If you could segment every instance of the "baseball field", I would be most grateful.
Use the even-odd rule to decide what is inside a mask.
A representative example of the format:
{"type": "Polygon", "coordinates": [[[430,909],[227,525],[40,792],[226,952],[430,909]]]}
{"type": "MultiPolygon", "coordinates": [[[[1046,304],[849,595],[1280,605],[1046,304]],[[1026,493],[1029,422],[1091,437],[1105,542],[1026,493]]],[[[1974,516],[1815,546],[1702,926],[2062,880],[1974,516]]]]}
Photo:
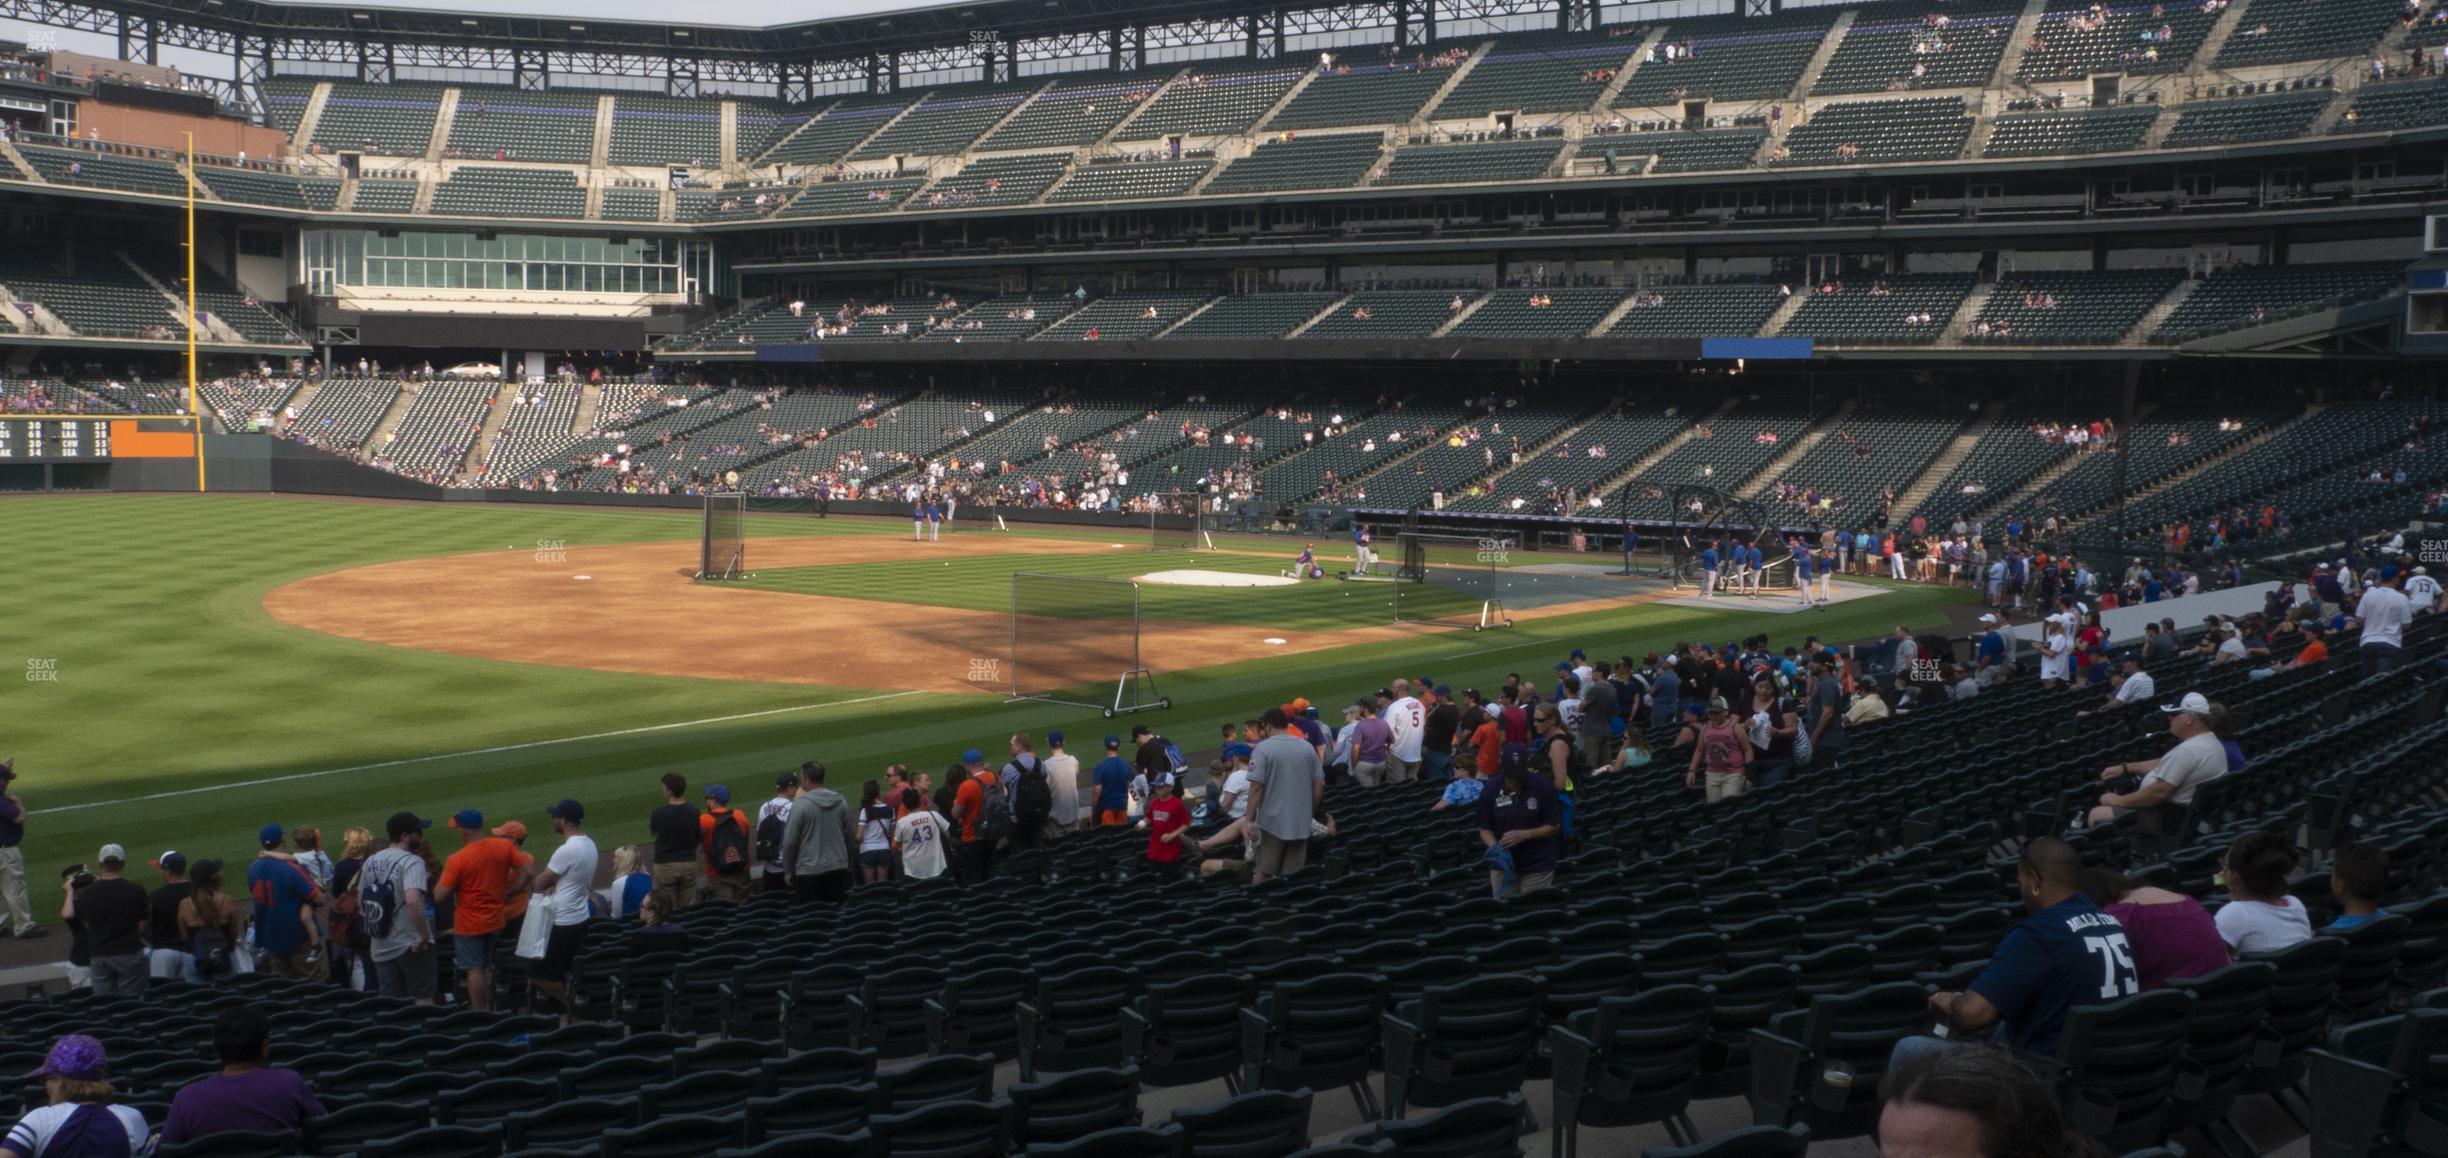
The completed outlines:
{"type": "MultiPolygon", "coordinates": [[[[1839,641],[1944,622],[1944,605],[1970,593],[1906,586],[1802,616],[1633,602],[1563,602],[1517,611],[1515,628],[1484,632],[1391,623],[1389,585],[1325,581],[1273,587],[1144,587],[1142,652],[1173,708],[1110,723],[1093,710],[1004,701],[1015,571],[1123,578],[1174,568],[1271,576],[1299,546],[1281,539],[1220,537],[1217,552],[1150,554],[1146,531],[994,530],[960,522],[939,543],[911,544],[907,522],[751,515],[747,581],[695,584],[699,514],[469,503],[373,503],[253,496],[99,495],[0,499],[0,758],[13,756],[30,822],[25,848],[37,912],[56,913],[58,870],[118,841],[141,861],[173,847],[193,856],[245,857],[261,824],[374,827],[400,807],[438,816],[464,807],[542,825],[542,807],[566,795],[586,802],[597,839],[640,839],[665,771],[759,800],[775,772],[821,758],[848,792],[894,760],[939,770],[972,745],[999,755],[1010,732],[1064,729],[1085,752],[1109,729],[1144,720],[1192,751],[1212,747],[1218,726],[1299,694],[1328,707],[1403,675],[1490,688],[1515,671],[1539,680],[1576,645],[1603,657],[1766,631],[1781,645],[1811,633],[1839,641]]],[[[1320,542],[1320,557],[1337,570],[1349,547],[1320,542]]]]}

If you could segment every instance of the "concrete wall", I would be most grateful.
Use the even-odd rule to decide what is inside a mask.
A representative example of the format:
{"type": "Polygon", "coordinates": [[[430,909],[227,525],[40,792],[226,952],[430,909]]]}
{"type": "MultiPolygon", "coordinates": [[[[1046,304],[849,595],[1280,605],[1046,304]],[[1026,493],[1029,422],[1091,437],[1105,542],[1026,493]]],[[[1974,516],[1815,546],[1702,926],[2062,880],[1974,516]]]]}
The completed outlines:
{"type": "Polygon", "coordinates": [[[178,150],[186,148],[185,133],[194,132],[196,152],[234,157],[242,151],[252,158],[276,157],[288,141],[286,133],[225,118],[206,118],[112,104],[102,100],[89,98],[79,101],[78,121],[80,136],[93,129],[105,141],[178,150]]]}

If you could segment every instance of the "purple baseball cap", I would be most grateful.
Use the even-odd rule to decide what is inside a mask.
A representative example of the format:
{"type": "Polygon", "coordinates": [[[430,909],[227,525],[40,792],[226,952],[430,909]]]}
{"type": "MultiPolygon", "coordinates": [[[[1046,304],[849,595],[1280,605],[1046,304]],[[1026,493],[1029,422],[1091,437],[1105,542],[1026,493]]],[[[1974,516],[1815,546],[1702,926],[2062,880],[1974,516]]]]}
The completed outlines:
{"type": "Polygon", "coordinates": [[[50,1049],[42,1066],[28,1075],[28,1081],[55,1077],[75,1081],[96,1081],[106,1077],[104,1045],[96,1038],[88,1035],[77,1034],[62,1037],[50,1049]]]}

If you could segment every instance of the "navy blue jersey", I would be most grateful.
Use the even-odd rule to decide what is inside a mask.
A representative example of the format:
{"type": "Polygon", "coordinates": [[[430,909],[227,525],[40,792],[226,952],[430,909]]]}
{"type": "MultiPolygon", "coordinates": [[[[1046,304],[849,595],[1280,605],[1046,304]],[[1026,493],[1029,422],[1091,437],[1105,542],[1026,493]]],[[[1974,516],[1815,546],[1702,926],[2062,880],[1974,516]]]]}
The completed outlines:
{"type": "Polygon", "coordinates": [[[1749,566],[1754,569],[1760,569],[1764,563],[1764,554],[1756,544],[1748,548],[1747,559],[1749,566]]]}
{"type": "Polygon", "coordinates": [[[2067,1011],[2075,1006],[2101,1003],[2137,993],[2140,987],[2132,952],[2121,924],[2080,893],[2026,918],[2002,939],[1981,976],[1969,987],[1997,1008],[2001,1018],[1996,1040],[2011,1047],[2045,1055],[2055,1054],[2067,1011]]]}

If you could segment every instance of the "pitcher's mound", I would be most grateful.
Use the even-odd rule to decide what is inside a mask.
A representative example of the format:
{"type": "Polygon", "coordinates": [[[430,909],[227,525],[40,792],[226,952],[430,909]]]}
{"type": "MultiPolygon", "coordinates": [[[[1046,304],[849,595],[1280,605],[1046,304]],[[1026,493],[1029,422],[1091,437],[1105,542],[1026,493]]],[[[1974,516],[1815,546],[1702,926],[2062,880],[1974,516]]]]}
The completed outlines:
{"type": "Polygon", "coordinates": [[[1162,571],[1139,576],[1137,580],[1144,583],[1202,587],[1247,588],[1288,586],[1297,585],[1298,580],[1282,575],[1268,575],[1191,569],[1162,571]]]}

